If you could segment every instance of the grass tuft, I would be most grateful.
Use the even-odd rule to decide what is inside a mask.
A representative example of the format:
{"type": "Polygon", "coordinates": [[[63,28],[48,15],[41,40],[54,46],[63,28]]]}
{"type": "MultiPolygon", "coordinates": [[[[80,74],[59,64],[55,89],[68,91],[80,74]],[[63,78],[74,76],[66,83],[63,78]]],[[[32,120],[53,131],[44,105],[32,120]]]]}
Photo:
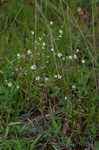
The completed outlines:
{"type": "Polygon", "coordinates": [[[0,66],[0,150],[75,150],[99,150],[99,108],[99,64],[98,53],[99,25],[98,21],[99,13],[98,9],[99,0],[85,1],[61,0],[57,1],[43,0],[28,1],[22,0],[19,1],[15,0],[0,1],[0,61],[1,61],[0,66]]]}

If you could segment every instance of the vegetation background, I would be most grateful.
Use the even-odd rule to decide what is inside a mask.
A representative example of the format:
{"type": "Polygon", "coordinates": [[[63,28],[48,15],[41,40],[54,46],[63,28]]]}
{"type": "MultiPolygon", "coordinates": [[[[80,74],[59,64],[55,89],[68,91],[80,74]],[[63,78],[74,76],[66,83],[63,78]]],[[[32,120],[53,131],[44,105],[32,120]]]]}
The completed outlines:
{"type": "Polygon", "coordinates": [[[27,0],[1,0],[0,3],[0,150],[99,150],[99,0],[27,0]]]}

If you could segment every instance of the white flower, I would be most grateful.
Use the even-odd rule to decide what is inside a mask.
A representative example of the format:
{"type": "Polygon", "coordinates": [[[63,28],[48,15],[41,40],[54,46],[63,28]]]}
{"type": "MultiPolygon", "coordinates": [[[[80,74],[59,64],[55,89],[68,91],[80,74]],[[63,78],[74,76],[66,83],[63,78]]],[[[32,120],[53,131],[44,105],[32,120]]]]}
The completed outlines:
{"type": "Polygon", "coordinates": [[[79,51],[79,49],[76,49],[77,54],[79,51]]]}
{"type": "Polygon", "coordinates": [[[67,97],[65,95],[65,100],[67,100],[67,97]]]}
{"type": "Polygon", "coordinates": [[[59,32],[61,35],[63,32],[63,30],[60,29],[59,32]]]}
{"type": "Polygon", "coordinates": [[[74,85],[72,85],[72,89],[75,89],[77,87],[74,85]]]}
{"type": "Polygon", "coordinates": [[[63,77],[59,74],[54,75],[55,78],[61,79],[63,77]]]}
{"type": "Polygon", "coordinates": [[[68,56],[68,59],[72,59],[72,56],[68,56]]]}
{"type": "Polygon", "coordinates": [[[28,55],[32,54],[31,50],[28,50],[27,53],[28,55]]]}
{"type": "Polygon", "coordinates": [[[35,80],[39,81],[40,80],[40,76],[37,76],[35,80]]]}
{"type": "Polygon", "coordinates": [[[43,38],[39,37],[39,41],[43,40],[41,39],[43,38]]]}
{"type": "Polygon", "coordinates": [[[48,81],[50,79],[47,77],[45,77],[45,81],[48,81]]]}
{"type": "Polygon", "coordinates": [[[84,64],[85,62],[85,60],[80,61],[84,64]]]}
{"type": "Polygon", "coordinates": [[[78,9],[77,7],[77,11],[80,12],[83,10],[79,7],[78,9]]]}
{"type": "Polygon", "coordinates": [[[54,48],[51,48],[52,53],[54,50],[54,48]]]}
{"type": "Polygon", "coordinates": [[[75,53],[74,55],[74,59],[77,59],[77,55],[75,53]]]}
{"type": "Polygon", "coordinates": [[[8,84],[8,87],[11,87],[12,85],[12,83],[10,81],[8,84]]]}
{"type": "Polygon", "coordinates": [[[31,31],[31,34],[34,35],[34,31],[31,31]]]}
{"type": "Polygon", "coordinates": [[[59,73],[57,76],[58,79],[61,79],[62,77],[59,73]]]}
{"type": "Polygon", "coordinates": [[[42,45],[43,45],[43,46],[44,48],[46,44],[45,43],[44,41],[42,45]]]}
{"type": "Polygon", "coordinates": [[[57,55],[59,58],[62,57],[62,53],[58,53],[57,55]]]}
{"type": "Polygon", "coordinates": [[[57,74],[53,76],[55,77],[56,78],[57,78],[57,74]]]}
{"type": "Polygon", "coordinates": [[[59,38],[63,37],[61,36],[63,35],[59,35],[59,38]]]}
{"type": "Polygon", "coordinates": [[[32,65],[31,68],[32,70],[36,70],[37,66],[36,68],[36,65],[32,65]]]}
{"type": "Polygon", "coordinates": [[[19,58],[22,56],[18,53],[17,56],[19,58]]]}
{"type": "Polygon", "coordinates": [[[18,84],[16,87],[18,90],[20,88],[18,84]]]}
{"type": "Polygon", "coordinates": [[[50,21],[50,25],[54,24],[53,23],[53,21],[50,21]]]}

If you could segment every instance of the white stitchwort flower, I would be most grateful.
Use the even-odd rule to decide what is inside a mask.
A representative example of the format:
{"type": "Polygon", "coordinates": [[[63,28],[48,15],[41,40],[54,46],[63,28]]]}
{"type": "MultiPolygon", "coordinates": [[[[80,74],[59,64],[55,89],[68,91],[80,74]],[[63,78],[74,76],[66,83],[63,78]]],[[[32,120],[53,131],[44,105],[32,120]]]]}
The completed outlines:
{"type": "Polygon", "coordinates": [[[74,85],[72,85],[72,89],[75,89],[77,87],[74,85]]]}
{"type": "Polygon", "coordinates": [[[59,73],[57,76],[58,79],[61,79],[62,77],[59,73]]]}
{"type": "Polygon", "coordinates": [[[31,34],[34,35],[34,31],[31,31],[31,34]]]}
{"type": "Polygon", "coordinates": [[[62,53],[58,53],[57,55],[59,58],[62,57],[62,53]]]}
{"type": "Polygon", "coordinates": [[[68,56],[68,59],[72,59],[72,56],[68,56]]]}
{"type": "Polygon", "coordinates": [[[41,39],[43,38],[39,37],[39,41],[43,40],[41,39]]]}
{"type": "Polygon", "coordinates": [[[75,58],[73,59],[77,59],[77,55],[75,53],[73,57],[75,58]]]}
{"type": "Polygon", "coordinates": [[[47,77],[45,77],[45,81],[48,81],[50,79],[47,77]]]}
{"type": "Polygon", "coordinates": [[[21,87],[18,85],[15,87],[18,89],[21,87]]]}
{"type": "Polygon", "coordinates": [[[78,12],[81,12],[82,10],[79,6],[77,9],[78,12]]]}
{"type": "Polygon", "coordinates": [[[79,49],[76,49],[77,54],[79,51],[79,49]]]}
{"type": "Polygon", "coordinates": [[[63,35],[59,35],[59,38],[63,37],[61,36],[63,35]]]}
{"type": "Polygon", "coordinates": [[[44,48],[46,44],[45,43],[44,41],[42,44],[44,48]]]}
{"type": "Polygon", "coordinates": [[[32,70],[36,70],[37,66],[36,68],[36,65],[32,65],[31,68],[32,70]]]}
{"type": "Polygon", "coordinates": [[[40,76],[37,76],[35,80],[39,81],[40,80],[40,76]]]}
{"type": "Polygon", "coordinates": [[[60,29],[59,32],[61,35],[63,32],[63,30],[60,29]]]}
{"type": "Polygon", "coordinates": [[[50,21],[50,25],[54,24],[53,23],[53,21],[50,21]]]}
{"type": "Polygon", "coordinates": [[[31,50],[28,50],[27,53],[28,55],[32,54],[31,50]]]}
{"type": "Polygon", "coordinates": [[[53,76],[56,78],[59,76],[55,75],[53,76]]]}
{"type": "Polygon", "coordinates": [[[65,100],[67,100],[67,97],[65,95],[65,100]]]}
{"type": "Polygon", "coordinates": [[[18,53],[17,56],[19,58],[22,56],[18,53]]]}
{"type": "Polygon", "coordinates": [[[52,53],[54,50],[54,48],[51,48],[52,53]]]}
{"type": "Polygon", "coordinates": [[[8,87],[11,87],[12,86],[12,82],[9,82],[8,85],[8,87]]]}
{"type": "Polygon", "coordinates": [[[61,79],[63,77],[59,74],[54,75],[55,78],[61,79]]]}
{"type": "Polygon", "coordinates": [[[84,64],[85,62],[85,60],[80,61],[84,64]]]}

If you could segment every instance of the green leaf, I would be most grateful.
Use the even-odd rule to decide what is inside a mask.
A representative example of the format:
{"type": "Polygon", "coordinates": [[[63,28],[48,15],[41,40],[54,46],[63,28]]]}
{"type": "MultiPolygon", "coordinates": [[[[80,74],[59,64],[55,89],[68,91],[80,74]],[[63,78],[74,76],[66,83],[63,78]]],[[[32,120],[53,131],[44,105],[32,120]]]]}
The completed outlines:
{"type": "Polygon", "coordinates": [[[99,150],[99,141],[96,141],[94,145],[94,150],[99,150]]]}
{"type": "Polygon", "coordinates": [[[92,4],[95,4],[99,2],[99,0],[92,0],[92,4]]]}
{"type": "Polygon", "coordinates": [[[38,135],[38,136],[33,142],[30,147],[30,150],[34,150],[35,146],[41,137],[41,135],[38,135]]]}

